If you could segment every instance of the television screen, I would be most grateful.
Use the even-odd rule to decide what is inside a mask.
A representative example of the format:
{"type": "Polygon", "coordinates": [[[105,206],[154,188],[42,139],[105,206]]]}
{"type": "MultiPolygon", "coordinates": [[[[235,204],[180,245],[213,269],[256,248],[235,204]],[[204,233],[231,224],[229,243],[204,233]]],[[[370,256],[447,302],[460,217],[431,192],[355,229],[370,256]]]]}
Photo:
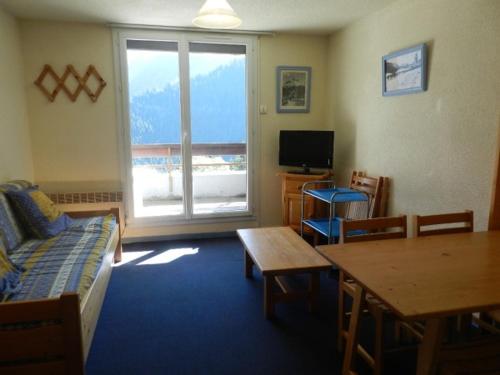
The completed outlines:
{"type": "Polygon", "coordinates": [[[334,131],[299,131],[281,130],[279,140],[279,164],[285,166],[299,166],[305,169],[311,168],[332,168],[333,164],[334,131]]]}

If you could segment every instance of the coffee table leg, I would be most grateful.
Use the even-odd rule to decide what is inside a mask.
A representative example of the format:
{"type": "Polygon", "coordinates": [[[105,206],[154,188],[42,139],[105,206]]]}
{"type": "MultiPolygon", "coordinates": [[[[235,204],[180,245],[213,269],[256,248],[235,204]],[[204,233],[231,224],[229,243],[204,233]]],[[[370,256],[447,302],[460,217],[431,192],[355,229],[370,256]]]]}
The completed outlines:
{"type": "Polygon", "coordinates": [[[265,316],[268,320],[274,316],[274,299],[273,288],[274,276],[272,275],[265,275],[264,278],[264,310],[265,316]]]}
{"type": "Polygon", "coordinates": [[[254,263],[247,250],[245,248],[244,253],[244,258],[245,276],[246,278],[250,278],[253,276],[252,272],[254,263]]]}
{"type": "Polygon", "coordinates": [[[313,272],[310,274],[309,295],[309,308],[310,312],[317,312],[318,308],[318,300],[319,292],[320,280],[320,276],[319,272],[313,272]]]}

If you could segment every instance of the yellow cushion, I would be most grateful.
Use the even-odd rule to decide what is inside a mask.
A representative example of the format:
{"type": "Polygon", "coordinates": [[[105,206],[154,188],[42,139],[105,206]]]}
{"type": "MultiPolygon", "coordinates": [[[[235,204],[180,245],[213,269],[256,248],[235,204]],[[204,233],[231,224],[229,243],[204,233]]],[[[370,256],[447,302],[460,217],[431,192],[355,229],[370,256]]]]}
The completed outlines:
{"type": "Polygon", "coordinates": [[[52,222],[59,218],[63,213],[58,209],[53,201],[45,194],[39,190],[34,190],[29,193],[33,200],[37,205],[40,210],[47,219],[52,222]]]}

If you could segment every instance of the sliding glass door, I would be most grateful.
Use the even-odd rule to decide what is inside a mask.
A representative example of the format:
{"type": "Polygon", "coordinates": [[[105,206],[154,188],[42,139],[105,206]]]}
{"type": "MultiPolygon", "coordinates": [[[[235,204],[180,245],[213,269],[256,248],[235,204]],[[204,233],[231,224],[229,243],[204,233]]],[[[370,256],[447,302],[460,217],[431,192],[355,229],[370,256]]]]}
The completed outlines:
{"type": "Polygon", "coordinates": [[[122,77],[127,87],[124,115],[128,120],[126,143],[129,169],[127,180],[131,197],[128,202],[134,218],[164,217],[174,220],[188,220],[195,218],[247,215],[251,214],[251,184],[249,170],[251,164],[250,129],[253,101],[250,75],[252,62],[251,56],[253,38],[225,38],[221,41],[190,34],[176,34],[171,38],[128,37],[122,38],[122,65],[126,65],[122,77]]]}
{"type": "Polygon", "coordinates": [[[181,114],[178,43],[166,41],[127,40],[127,50],[131,155],[133,201],[135,216],[139,217],[158,216],[178,216],[184,214],[184,197],[183,178],[184,170],[182,160],[181,114]]]}
{"type": "Polygon", "coordinates": [[[212,214],[226,212],[246,211],[248,207],[247,195],[247,115],[246,58],[246,45],[196,43],[189,43],[191,135],[193,205],[193,214],[212,214]]]}

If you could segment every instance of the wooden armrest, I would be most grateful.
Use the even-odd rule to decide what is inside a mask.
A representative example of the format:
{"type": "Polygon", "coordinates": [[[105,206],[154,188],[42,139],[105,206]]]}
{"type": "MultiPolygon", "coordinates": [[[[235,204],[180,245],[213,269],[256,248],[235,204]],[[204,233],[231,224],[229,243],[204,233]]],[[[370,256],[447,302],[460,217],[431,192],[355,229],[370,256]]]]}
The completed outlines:
{"type": "Polygon", "coordinates": [[[57,297],[33,300],[17,301],[7,301],[0,304],[0,324],[9,324],[60,319],[61,311],[59,303],[68,303],[72,305],[79,311],[79,298],[77,293],[71,292],[66,292],[57,297]]]}

